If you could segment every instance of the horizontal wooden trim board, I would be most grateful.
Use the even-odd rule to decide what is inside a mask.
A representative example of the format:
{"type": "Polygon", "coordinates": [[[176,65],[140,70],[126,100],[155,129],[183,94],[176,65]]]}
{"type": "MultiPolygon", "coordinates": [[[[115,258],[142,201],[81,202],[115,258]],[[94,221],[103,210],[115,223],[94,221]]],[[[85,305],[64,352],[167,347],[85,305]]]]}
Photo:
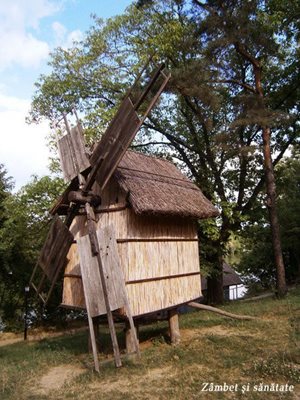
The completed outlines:
{"type": "MultiPolygon", "coordinates": [[[[143,279],[127,281],[124,283],[129,284],[133,284],[149,282],[161,280],[178,278],[190,276],[193,276],[200,275],[200,271],[196,271],[198,272],[193,272],[181,274],[171,275],[156,277],[147,278],[143,279]]],[[[81,279],[83,278],[79,275],[67,273],[65,275],[64,273],[64,278],[77,278],[81,279]]]]}
{"type": "MultiPolygon", "coordinates": [[[[118,207],[111,207],[99,209],[96,208],[94,212],[96,213],[94,214],[108,213],[113,212],[122,211],[128,208],[128,206],[129,205],[125,204],[118,207]]],[[[81,209],[76,215],[80,216],[84,216],[86,215],[86,211],[83,209],[81,209]]]]}
{"type": "Polygon", "coordinates": [[[117,239],[117,243],[121,243],[140,242],[198,242],[198,239],[190,238],[128,238],[124,239],[117,239]]]}
{"type": "Polygon", "coordinates": [[[107,213],[111,212],[120,211],[124,210],[128,208],[128,204],[124,204],[119,206],[114,207],[110,207],[101,209],[102,208],[96,209],[95,208],[95,212],[96,214],[101,213],[107,213]]]}
{"type": "Polygon", "coordinates": [[[200,277],[200,271],[196,271],[198,272],[193,272],[181,274],[172,275],[156,277],[149,278],[136,280],[127,281],[124,283],[129,284],[134,284],[150,282],[155,281],[170,279],[186,277],[190,276],[194,276],[199,275],[200,277]]]}
{"type": "Polygon", "coordinates": [[[77,278],[82,279],[81,275],[68,273],[65,273],[64,276],[64,278],[77,278]]]}
{"type": "MultiPolygon", "coordinates": [[[[146,242],[144,243],[150,242],[148,243],[155,242],[198,242],[198,239],[180,238],[127,238],[123,239],[117,239],[116,241],[121,244],[124,243],[133,243],[146,242]]],[[[76,239],[75,241],[74,239],[73,243],[77,243],[76,239]]]]}

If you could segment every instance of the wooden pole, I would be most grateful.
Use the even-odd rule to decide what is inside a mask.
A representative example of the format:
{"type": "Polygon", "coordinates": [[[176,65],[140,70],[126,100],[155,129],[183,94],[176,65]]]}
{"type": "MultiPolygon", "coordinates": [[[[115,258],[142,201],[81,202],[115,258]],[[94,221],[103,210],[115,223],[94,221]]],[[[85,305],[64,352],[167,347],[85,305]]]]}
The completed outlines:
{"type": "Polygon", "coordinates": [[[126,350],[127,354],[130,354],[136,352],[140,357],[138,338],[138,327],[137,325],[135,326],[129,323],[129,321],[126,321],[125,326],[125,336],[126,350]]]}
{"type": "Polygon", "coordinates": [[[180,343],[180,333],[179,322],[178,313],[177,309],[172,309],[168,311],[168,318],[169,328],[170,334],[171,344],[176,345],[180,343]]]}
{"type": "Polygon", "coordinates": [[[119,348],[115,329],[112,312],[110,308],[109,300],[108,295],[102,263],[100,255],[99,246],[97,238],[95,223],[95,216],[92,208],[87,202],[85,207],[86,207],[88,226],[89,236],[91,245],[92,253],[97,259],[100,274],[101,282],[106,309],[109,327],[112,343],[116,367],[120,367],[122,366],[119,348]]]}
{"type": "MultiPolygon", "coordinates": [[[[99,336],[99,324],[98,317],[93,317],[95,318],[92,318],[94,332],[96,345],[96,348],[98,352],[100,351],[99,336]]],[[[88,346],[88,350],[89,352],[93,352],[93,348],[92,344],[91,337],[89,337],[88,346]]]]}
{"type": "Polygon", "coordinates": [[[215,307],[210,306],[194,302],[191,302],[187,304],[187,305],[195,308],[207,311],[209,311],[228,317],[235,319],[248,320],[256,320],[257,318],[255,317],[243,315],[239,315],[233,314],[217,308],[215,307]]]}
{"type": "Polygon", "coordinates": [[[27,285],[24,289],[24,305],[25,309],[24,316],[24,340],[27,340],[28,322],[28,298],[30,287],[28,286],[27,285]]]}
{"type": "Polygon", "coordinates": [[[99,365],[98,354],[97,349],[97,345],[95,335],[93,320],[90,314],[88,308],[87,311],[89,327],[90,337],[93,355],[94,360],[94,364],[96,372],[100,372],[99,365]]]}

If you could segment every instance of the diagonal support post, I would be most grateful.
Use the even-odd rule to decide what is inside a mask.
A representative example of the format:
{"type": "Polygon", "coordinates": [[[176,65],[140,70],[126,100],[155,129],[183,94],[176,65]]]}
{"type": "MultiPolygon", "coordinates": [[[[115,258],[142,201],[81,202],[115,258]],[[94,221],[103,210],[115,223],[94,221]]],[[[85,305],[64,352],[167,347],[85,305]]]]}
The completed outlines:
{"type": "MultiPolygon", "coordinates": [[[[88,230],[92,253],[94,257],[96,257],[99,269],[102,288],[103,292],[107,315],[110,333],[111,338],[112,342],[115,361],[116,367],[121,367],[122,365],[120,354],[120,352],[115,329],[112,312],[110,307],[108,295],[102,263],[101,259],[100,254],[99,246],[97,238],[95,222],[95,217],[94,212],[92,208],[89,203],[86,203],[86,209],[88,226],[88,230]]],[[[97,352],[94,331],[92,327],[91,334],[92,346],[93,350],[95,365],[95,370],[98,362],[98,357],[96,357],[97,352]],[[97,364],[95,359],[97,358],[97,364]]],[[[89,323],[90,329],[92,324],[92,318],[90,318],[89,323]]]]}

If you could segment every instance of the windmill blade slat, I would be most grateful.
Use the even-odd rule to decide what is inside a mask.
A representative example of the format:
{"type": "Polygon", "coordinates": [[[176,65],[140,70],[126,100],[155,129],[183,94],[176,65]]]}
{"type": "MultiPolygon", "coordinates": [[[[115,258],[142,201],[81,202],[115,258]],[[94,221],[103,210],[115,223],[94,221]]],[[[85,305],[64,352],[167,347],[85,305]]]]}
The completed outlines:
{"type": "Polygon", "coordinates": [[[95,166],[99,160],[105,153],[109,152],[111,148],[120,134],[122,129],[126,128],[127,121],[136,120],[136,123],[140,122],[138,116],[135,111],[131,101],[128,97],[123,100],[115,116],[108,127],[105,133],[98,144],[90,158],[90,162],[92,166],[95,166]]]}
{"type": "Polygon", "coordinates": [[[138,131],[157,101],[161,93],[166,86],[170,78],[170,75],[166,76],[163,72],[164,64],[161,64],[154,72],[152,77],[134,105],[130,99],[130,92],[121,104],[116,114],[101,140],[96,147],[90,159],[90,162],[93,168],[88,177],[84,189],[85,191],[90,190],[96,178],[102,192],[110,178],[116,169],[120,161],[133,140],[138,131]],[[137,115],[136,111],[144,102],[150,94],[152,98],[146,108],[141,118],[137,115]],[[159,86],[155,88],[158,78],[162,78],[162,82],[159,86]]]}
{"type": "Polygon", "coordinates": [[[38,263],[46,274],[49,280],[52,281],[55,275],[57,270],[61,268],[65,262],[66,256],[72,243],[74,239],[73,235],[60,219],[59,217],[55,217],[41,252],[38,263]]]}
{"type": "Polygon", "coordinates": [[[120,160],[123,156],[133,139],[140,126],[141,121],[135,111],[132,103],[130,99],[126,98],[123,102],[115,118],[111,124],[91,157],[91,163],[97,171],[97,181],[102,191],[115,170],[120,160]]]}
{"type": "Polygon", "coordinates": [[[36,266],[33,272],[30,280],[30,284],[33,288],[40,296],[42,300],[46,303],[50,295],[57,280],[60,271],[63,267],[66,261],[66,257],[70,247],[73,242],[74,238],[72,234],[63,222],[56,216],[53,221],[45,242],[42,249],[36,266]],[[40,294],[45,280],[45,275],[51,283],[51,286],[45,300],[40,294]],[[37,272],[38,267],[42,269],[43,273],[42,277],[36,286],[33,281],[37,272]]]}
{"type": "Polygon", "coordinates": [[[163,68],[164,70],[165,64],[163,63],[161,64],[160,64],[158,68],[155,70],[153,75],[138,99],[134,104],[135,110],[137,110],[143,102],[150,91],[152,86],[162,73],[163,68]]]}
{"type": "Polygon", "coordinates": [[[62,168],[65,182],[69,182],[79,174],[91,166],[88,158],[86,154],[84,140],[80,130],[79,126],[77,126],[72,128],[70,132],[58,140],[58,148],[60,157],[61,167],[62,168]]]}

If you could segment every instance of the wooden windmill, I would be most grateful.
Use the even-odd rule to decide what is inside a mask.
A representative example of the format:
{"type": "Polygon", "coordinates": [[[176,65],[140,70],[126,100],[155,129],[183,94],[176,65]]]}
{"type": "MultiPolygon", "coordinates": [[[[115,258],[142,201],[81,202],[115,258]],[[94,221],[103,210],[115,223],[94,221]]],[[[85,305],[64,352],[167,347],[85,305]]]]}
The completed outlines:
{"type": "Polygon", "coordinates": [[[108,321],[113,348],[116,367],[121,366],[120,354],[114,325],[112,312],[117,309],[124,308],[132,331],[135,350],[139,356],[139,349],[132,316],[125,288],[125,283],[120,265],[113,225],[102,229],[96,228],[94,209],[101,201],[101,195],[132,141],[170,79],[170,75],[165,73],[163,64],[157,67],[145,87],[136,98],[135,91],[141,85],[142,75],[146,70],[147,64],[124,99],[106,131],[90,156],[86,154],[80,123],[71,129],[67,129],[68,133],[59,140],[58,144],[62,169],[64,174],[65,181],[70,183],[67,208],[66,217],[64,221],[57,215],[55,215],[49,232],[30,280],[30,284],[38,294],[44,304],[47,304],[62,269],[66,263],[66,258],[70,248],[74,241],[74,237],[70,230],[73,219],[80,213],[86,216],[87,234],[76,239],[80,261],[80,265],[85,302],[87,312],[94,359],[95,369],[99,372],[99,366],[93,321],[94,317],[107,314],[108,321]],[[100,196],[94,195],[91,190],[96,180],[100,190],[100,196]],[[45,293],[46,281],[50,282],[50,289],[45,293]]]}

